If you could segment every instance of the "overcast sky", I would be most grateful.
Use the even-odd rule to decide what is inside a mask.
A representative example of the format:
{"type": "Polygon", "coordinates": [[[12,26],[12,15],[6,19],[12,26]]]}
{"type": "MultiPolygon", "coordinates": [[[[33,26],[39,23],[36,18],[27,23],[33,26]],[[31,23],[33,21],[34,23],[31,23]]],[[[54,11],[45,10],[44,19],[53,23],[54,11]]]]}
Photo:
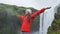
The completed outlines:
{"type": "Polygon", "coordinates": [[[44,13],[44,28],[43,26],[44,30],[44,34],[48,33],[47,32],[47,28],[51,25],[51,23],[54,18],[55,11],[54,10],[55,6],[57,6],[60,2],[60,0],[0,0],[0,3],[8,4],[20,6],[31,7],[36,8],[34,9],[39,9],[43,7],[47,7],[51,6],[52,8],[48,10],[45,11],[48,11],[44,13]]]}
{"type": "Polygon", "coordinates": [[[60,0],[0,0],[0,3],[2,3],[14,5],[20,6],[31,7],[38,9],[40,9],[42,7],[53,6],[57,5],[60,1],[60,0]]]}

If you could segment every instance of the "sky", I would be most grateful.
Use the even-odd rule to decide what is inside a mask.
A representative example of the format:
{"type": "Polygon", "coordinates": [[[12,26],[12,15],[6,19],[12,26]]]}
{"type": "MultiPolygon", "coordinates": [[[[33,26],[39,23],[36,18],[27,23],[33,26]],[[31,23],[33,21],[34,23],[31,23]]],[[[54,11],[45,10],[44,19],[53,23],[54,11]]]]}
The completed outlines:
{"type": "MultiPolygon", "coordinates": [[[[28,7],[32,7],[38,10],[39,10],[44,7],[46,8],[47,7],[52,7],[52,8],[45,11],[44,14],[44,24],[43,22],[44,25],[43,24],[44,28],[43,26],[44,32],[44,34],[47,34],[47,30],[50,25],[51,27],[52,20],[53,22],[55,12],[54,9],[59,3],[60,5],[60,0],[0,0],[0,3],[8,4],[13,5],[21,6],[28,7]]],[[[43,14],[43,13],[39,16],[41,16],[40,21],[41,21],[43,20],[41,19],[43,14]]],[[[40,22],[40,27],[41,25],[42,22],[40,22]]],[[[41,30],[41,28],[39,29],[41,30]]],[[[41,31],[39,32],[41,33],[41,31]]]]}
{"type": "Polygon", "coordinates": [[[54,6],[60,2],[60,0],[0,0],[0,3],[2,3],[14,5],[20,6],[31,7],[38,9],[43,8],[41,7],[45,7],[49,6],[47,7],[52,6],[53,7],[54,6]]]}

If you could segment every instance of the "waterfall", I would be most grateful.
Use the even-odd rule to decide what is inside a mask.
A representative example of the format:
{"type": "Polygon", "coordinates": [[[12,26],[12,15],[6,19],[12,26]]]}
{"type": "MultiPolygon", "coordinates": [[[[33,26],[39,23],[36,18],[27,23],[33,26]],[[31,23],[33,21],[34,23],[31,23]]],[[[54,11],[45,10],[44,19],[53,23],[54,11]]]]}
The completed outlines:
{"type": "MultiPolygon", "coordinates": [[[[51,13],[53,15],[50,15],[48,11],[47,13],[45,12],[41,14],[40,17],[40,34],[47,34],[47,30],[49,26],[53,20],[54,17],[52,16],[55,14],[51,13]],[[48,14],[49,14],[49,15],[48,16],[48,14]]],[[[52,11],[51,10],[51,12],[52,12],[52,11]]]]}
{"type": "Polygon", "coordinates": [[[58,4],[56,5],[50,9],[46,10],[45,12],[40,14],[40,26],[39,33],[42,34],[47,34],[48,29],[49,25],[50,27],[53,20],[54,20],[54,16],[57,11],[57,8],[58,4]]]}

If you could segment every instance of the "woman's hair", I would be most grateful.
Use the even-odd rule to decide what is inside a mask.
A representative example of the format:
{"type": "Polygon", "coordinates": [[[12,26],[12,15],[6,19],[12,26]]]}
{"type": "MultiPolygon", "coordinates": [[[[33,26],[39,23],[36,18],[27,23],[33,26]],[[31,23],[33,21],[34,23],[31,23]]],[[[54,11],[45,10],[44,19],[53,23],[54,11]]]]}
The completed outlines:
{"type": "Polygon", "coordinates": [[[28,20],[30,23],[30,16],[31,18],[32,10],[30,9],[26,9],[26,10],[28,13],[28,20]]]}

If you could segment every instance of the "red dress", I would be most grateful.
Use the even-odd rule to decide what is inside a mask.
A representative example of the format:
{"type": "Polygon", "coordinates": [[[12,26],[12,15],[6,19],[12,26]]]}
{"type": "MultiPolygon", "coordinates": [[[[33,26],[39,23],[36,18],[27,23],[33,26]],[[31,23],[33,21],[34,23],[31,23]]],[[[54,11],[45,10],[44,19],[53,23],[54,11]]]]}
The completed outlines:
{"type": "Polygon", "coordinates": [[[31,31],[30,27],[34,18],[41,13],[44,12],[45,8],[41,8],[43,9],[37,11],[31,15],[30,20],[30,22],[29,22],[27,17],[28,17],[28,15],[26,16],[21,16],[23,15],[17,16],[23,20],[22,23],[21,31],[24,32],[30,32],[31,31]]]}

